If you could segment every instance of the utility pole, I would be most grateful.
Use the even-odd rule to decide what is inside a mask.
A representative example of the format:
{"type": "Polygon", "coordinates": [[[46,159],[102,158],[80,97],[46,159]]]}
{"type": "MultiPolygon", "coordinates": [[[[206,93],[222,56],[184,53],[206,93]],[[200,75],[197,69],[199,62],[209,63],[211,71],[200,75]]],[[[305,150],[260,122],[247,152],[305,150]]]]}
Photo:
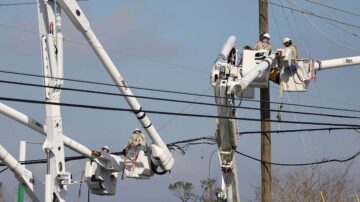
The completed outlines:
{"type": "MultiPolygon", "coordinates": [[[[260,88],[260,92],[261,124],[261,161],[271,162],[271,134],[264,131],[271,131],[271,126],[269,121],[270,117],[270,91],[269,86],[265,88],[260,88]]],[[[261,165],[261,174],[262,202],[272,202],[271,185],[271,165],[263,163],[261,165]]],[[[266,0],[259,0],[259,35],[261,41],[261,35],[268,32],[268,4],[266,0]]]]}

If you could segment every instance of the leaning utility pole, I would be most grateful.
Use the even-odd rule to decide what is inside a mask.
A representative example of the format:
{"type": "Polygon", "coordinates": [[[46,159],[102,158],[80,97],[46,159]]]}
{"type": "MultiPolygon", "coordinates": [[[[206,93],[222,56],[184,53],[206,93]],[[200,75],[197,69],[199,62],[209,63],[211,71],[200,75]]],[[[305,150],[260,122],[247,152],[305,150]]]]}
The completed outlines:
{"type": "MultiPolygon", "coordinates": [[[[269,86],[265,88],[260,88],[260,97],[261,103],[260,101],[261,115],[261,161],[271,162],[271,134],[265,131],[271,131],[271,126],[269,121],[270,117],[270,93],[269,86]]],[[[271,165],[263,163],[261,165],[261,174],[262,202],[272,202],[271,191],[271,165]]],[[[268,32],[268,4],[266,0],[259,0],[259,35],[261,41],[261,35],[268,32]]]]}

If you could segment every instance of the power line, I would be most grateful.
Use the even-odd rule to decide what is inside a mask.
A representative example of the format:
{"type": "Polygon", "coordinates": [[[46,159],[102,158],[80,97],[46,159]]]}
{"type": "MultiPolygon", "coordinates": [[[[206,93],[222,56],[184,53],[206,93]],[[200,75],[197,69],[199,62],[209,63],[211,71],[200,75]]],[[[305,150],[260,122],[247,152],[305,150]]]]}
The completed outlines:
{"type": "MultiPolygon", "coordinates": [[[[38,84],[29,83],[12,81],[6,80],[1,80],[0,78],[0,83],[4,83],[18,85],[36,87],[44,88],[61,89],[61,90],[79,92],[86,93],[106,95],[113,96],[129,97],[133,97],[142,99],[146,99],[160,101],[172,102],[181,103],[194,104],[199,105],[228,107],[228,105],[224,105],[212,103],[193,101],[173,99],[166,98],[156,97],[133,95],[124,95],[120,93],[114,93],[110,92],[98,91],[83,89],[76,88],[60,87],[47,86],[38,84]]],[[[291,111],[287,110],[281,110],[282,113],[298,114],[316,116],[320,116],[342,118],[356,119],[360,119],[360,117],[358,116],[341,115],[333,114],[318,113],[310,112],[291,111]]],[[[232,107],[237,108],[251,110],[256,110],[258,111],[262,109],[260,108],[252,107],[238,106],[234,106],[232,107]]],[[[278,112],[278,110],[276,109],[270,109],[271,112],[278,112]]]]}
{"type": "MultiPolygon", "coordinates": [[[[159,127],[158,131],[160,131],[167,126],[173,122],[177,117],[178,116],[176,116],[172,117],[172,118],[168,120],[163,124],[159,127]]],[[[182,113],[184,112],[192,106],[193,105],[189,103],[188,105],[187,105],[178,112],[182,113]]],[[[203,92],[203,93],[207,93],[212,87],[210,87],[203,92]]],[[[199,96],[197,97],[195,97],[197,98],[192,101],[198,101],[201,97],[199,96]]]]}
{"type": "MultiPolygon", "coordinates": [[[[13,71],[5,70],[0,70],[0,73],[25,76],[41,78],[51,78],[56,79],[73,82],[90,84],[106,86],[115,87],[125,87],[123,86],[119,86],[115,84],[100,82],[85,80],[76,79],[68,78],[63,78],[51,77],[35,74],[25,73],[13,71]]],[[[211,98],[224,98],[224,97],[205,94],[178,91],[170,90],[157,89],[153,88],[149,88],[134,86],[125,86],[133,89],[157,92],[175,94],[184,95],[195,96],[211,98]]],[[[275,104],[281,104],[290,106],[305,107],[310,108],[325,109],[338,111],[359,112],[360,112],[360,110],[341,108],[328,107],[311,105],[298,104],[288,103],[283,103],[271,101],[268,103],[275,104]]],[[[243,98],[241,99],[249,102],[260,102],[260,100],[255,100],[243,98]]],[[[236,98],[234,99],[237,100],[241,100],[237,98],[236,98]]]]}
{"type": "MultiPolygon", "coordinates": [[[[235,153],[256,161],[257,161],[261,163],[274,165],[281,166],[293,166],[291,167],[300,166],[305,166],[323,164],[334,162],[343,163],[354,159],[360,155],[360,151],[351,156],[347,158],[341,159],[329,159],[320,161],[304,163],[280,163],[264,161],[260,159],[254,157],[243,153],[239,151],[235,150],[235,153]]],[[[167,144],[168,147],[176,146],[181,147],[177,145],[186,143],[190,146],[193,145],[206,144],[213,145],[215,140],[215,138],[209,137],[199,137],[201,138],[196,138],[183,140],[167,144]],[[195,142],[200,140],[209,140],[213,142],[203,142],[197,143],[195,142]]],[[[47,162],[47,159],[39,159],[35,160],[29,160],[18,162],[24,165],[31,164],[42,164],[47,162]]],[[[88,157],[80,156],[73,156],[71,157],[65,157],[65,162],[76,160],[86,159],[88,157]]],[[[117,155],[124,155],[123,151],[119,152],[114,152],[110,154],[117,155]]],[[[7,166],[3,163],[0,163],[0,167],[7,166]]],[[[2,170],[1,169],[0,173],[5,171],[5,170],[9,168],[6,168],[2,170]]]]}
{"type": "MultiPolygon", "coordinates": [[[[207,71],[205,71],[194,68],[187,66],[171,63],[150,58],[145,58],[137,55],[121,52],[123,51],[111,50],[113,49],[108,49],[108,50],[113,52],[117,52],[121,54],[133,57],[136,57],[141,59],[150,61],[158,63],[168,64],[168,65],[191,70],[203,73],[207,73],[207,71]]],[[[14,26],[3,24],[0,23],[0,27],[1,26],[17,30],[34,34],[38,35],[42,35],[41,33],[30,30],[25,29],[14,26]]],[[[75,41],[65,39],[65,41],[76,44],[80,45],[84,45],[87,46],[88,44],[83,43],[75,41]]],[[[251,102],[260,102],[260,101],[248,99],[243,99],[251,102]]],[[[325,109],[329,109],[338,110],[330,107],[325,108],[321,107],[321,108],[325,109]]],[[[294,104],[292,105],[297,106],[305,107],[307,106],[294,104]]],[[[345,104],[354,106],[359,107],[359,106],[352,104],[345,103],[345,104]]],[[[352,50],[359,51],[356,49],[350,48],[350,47],[345,47],[350,49],[352,50]]],[[[280,104],[282,103],[274,102],[269,102],[272,103],[276,104],[280,104]]],[[[341,102],[337,100],[333,100],[334,102],[338,102],[340,103],[341,102]]],[[[284,103],[281,104],[285,105],[289,105],[290,104],[284,103]]],[[[275,3],[269,2],[268,3],[275,5],[275,3]]],[[[285,6],[279,5],[276,6],[284,7],[285,6]]],[[[306,95],[304,96],[308,96],[310,95],[306,95]]],[[[345,111],[347,111],[346,108],[345,111]]],[[[275,87],[270,87],[273,88],[275,87]]]]}
{"type": "MultiPolygon", "coordinates": [[[[343,27],[338,24],[334,23],[330,21],[324,21],[339,29],[345,32],[350,35],[355,37],[360,38],[359,34],[353,32],[343,28],[343,27]]],[[[321,7],[321,9],[325,12],[331,17],[334,19],[337,19],[329,13],[330,12],[325,9],[326,8],[321,7]]]]}
{"type": "Polygon", "coordinates": [[[260,162],[264,164],[268,164],[280,166],[293,166],[291,167],[305,166],[316,165],[329,163],[334,162],[343,163],[354,159],[360,155],[360,151],[353,155],[347,158],[343,159],[330,159],[321,161],[305,163],[279,163],[264,161],[260,159],[254,157],[243,153],[238,151],[235,151],[236,153],[253,160],[260,162]]]}
{"type": "MultiPolygon", "coordinates": [[[[343,43],[338,41],[331,37],[325,32],[318,27],[308,16],[303,13],[303,14],[305,18],[311,25],[312,26],[322,35],[326,38],[331,41],[335,44],[339,46],[350,50],[355,51],[360,53],[360,49],[354,48],[347,45],[343,43]]],[[[303,10],[307,11],[303,8],[302,8],[293,0],[293,2],[290,2],[290,0],[287,1],[293,4],[299,8],[299,9],[303,11],[303,10]]]]}
{"type": "MultiPolygon", "coordinates": [[[[9,168],[7,167],[3,169],[0,171],[0,174],[7,170],[9,168]]],[[[0,164],[0,166],[1,166],[1,165],[0,164]]]]}
{"type": "Polygon", "coordinates": [[[270,4],[283,8],[294,11],[304,14],[309,15],[322,19],[331,21],[348,26],[358,29],[360,29],[360,26],[351,24],[346,22],[341,21],[330,18],[315,14],[315,13],[307,11],[300,10],[286,6],[282,5],[269,1],[266,1],[270,4]]]}
{"type": "Polygon", "coordinates": [[[360,18],[360,14],[349,11],[342,9],[334,7],[324,4],[311,0],[305,0],[311,3],[319,5],[325,7],[335,10],[345,13],[352,15],[359,16],[360,18]]]}
{"type": "MultiPolygon", "coordinates": [[[[8,28],[17,30],[34,34],[39,35],[43,35],[38,32],[21,28],[15,26],[3,24],[0,23],[0,26],[6,27],[8,28]]],[[[154,62],[162,63],[183,68],[191,69],[192,68],[190,67],[184,66],[176,64],[163,62],[164,61],[155,61],[154,59],[154,62]]],[[[86,44],[74,41],[66,40],[65,38],[65,41],[69,41],[69,42],[81,45],[88,45],[86,44]]],[[[200,96],[193,93],[181,93],[179,94],[189,95],[193,95],[200,96]]],[[[192,70],[196,71],[200,71],[203,73],[208,73],[205,71],[196,69],[192,69],[192,70]]],[[[243,99],[251,102],[261,102],[249,99],[243,99]]],[[[103,84],[105,83],[98,82],[93,83],[96,84],[103,84]]],[[[204,95],[204,97],[213,97],[215,96],[204,95]]],[[[109,84],[104,84],[110,86],[115,86],[117,85],[109,84]]],[[[10,71],[4,71],[3,73],[7,72],[8,73],[12,72],[10,71]]],[[[75,81],[74,79],[74,82],[81,82],[81,80],[80,80],[75,81]]],[[[111,49],[108,51],[116,52],[115,50],[111,50],[111,49]]],[[[29,76],[33,76],[33,74],[26,74],[29,76]]],[[[136,56],[129,54],[129,56],[138,57],[136,56]]],[[[270,102],[271,103],[273,103],[280,104],[275,102],[270,102]]],[[[44,77],[42,76],[38,76],[37,74],[37,77],[44,77]]],[[[272,86],[271,86],[270,88],[276,88],[272,86]]],[[[162,90],[155,90],[160,92],[162,90]]],[[[173,93],[170,91],[168,91],[168,93],[173,93]]],[[[145,59],[140,57],[139,57],[141,59],[145,59]]],[[[286,105],[286,103],[282,103],[285,105],[286,105]]],[[[176,92],[174,91],[173,91],[174,93],[176,92]]],[[[131,87],[134,88],[136,87],[131,87]]],[[[340,101],[335,101],[338,102],[340,101]]],[[[69,80],[71,80],[70,78],[69,80]]],[[[164,90],[163,92],[165,92],[164,90]]],[[[307,94],[306,96],[308,96],[307,94]]],[[[266,102],[268,102],[267,100],[266,102]]]]}
{"type": "Polygon", "coordinates": [[[299,24],[296,19],[296,14],[295,16],[294,11],[291,11],[291,12],[293,19],[295,25],[297,29],[297,33],[299,33],[300,39],[301,39],[304,50],[304,52],[305,50],[310,58],[310,52],[305,42],[301,29],[299,28],[299,24]]]}
{"type": "MultiPolygon", "coordinates": [[[[167,64],[171,66],[175,66],[181,68],[187,69],[203,73],[208,73],[207,71],[201,70],[187,66],[171,63],[150,58],[145,58],[137,55],[126,53],[116,50],[108,49],[109,51],[118,53],[132,57],[136,57],[140,59],[146,60],[158,63],[167,64]]],[[[6,27],[8,28],[17,30],[34,34],[38,35],[42,35],[41,33],[30,30],[25,29],[10,25],[2,24],[0,22],[0,26],[6,27]]],[[[86,46],[88,46],[88,44],[70,40],[65,39],[65,41],[76,44],[86,46]]],[[[349,47],[345,47],[356,51],[358,50],[349,47]]],[[[248,99],[247,100],[251,102],[251,101],[256,102],[261,102],[248,99]]],[[[271,102],[269,103],[274,103],[279,104],[281,103],[271,102]]],[[[271,4],[276,4],[274,3],[268,2],[271,4]]],[[[284,7],[281,5],[276,5],[282,7],[284,7]]],[[[286,105],[288,104],[284,103],[282,104],[286,105]]],[[[272,87],[270,88],[274,88],[276,87],[272,87]]],[[[308,96],[310,95],[306,95],[304,96],[308,96]]],[[[336,102],[340,102],[338,101],[336,100],[336,102]]],[[[351,105],[355,106],[352,104],[351,104],[351,105]]]]}
{"type": "MultiPolygon", "coordinates": [[[[143,58],[139,56],[122,52],[120,51],[109,49],[109,51],[116,52],[121,53],[119,54],[127,55],[133,57],[137,57],[141,59],[152,61],[158,63],[168,64],[168,65],[172,66],[176,66],[182,68],[196,71],[204,73],[208,73],[205,71],[190,67],[182,65],[171,63],[170,63],[163,61],[159,61],[147,58],[143,58]]],[[[0,23],[0,26],[22,31],[38,35],[42,35],[38,32],[37,32],[21,28],[14,26],[3,24],[0,23]]],[[[303,105],[287,103],[271,102],[269,103],[276,104],[290,105],[304,107],[309,107],[314,108],[310,106],[312,105],[303,105]]],[[[359,106],[352,104],[341,102],[342,101],[332,99],[333,102],[335,102],[354,106],[359,107],[359,106]]],[[[68,40],[65,39],[65,41],[81,45],[87,45],[87,44],[79,42],[68,40]]],[[[329,109],[334,110],[339,110],[335,108],[327,107],[315,106],[315,108],[329,109]]],[[[186,93],[182,92],[179,94],[201,96],[201,95],[193,93],[186,93]]],[[[247,99],[243,99],[250,102],[260,102],[260,100],[255,100],[247,99]]],[[[339,109],[341,111],[352,111],[354,110],[343,109],[339,109]]],[[[168,93],[176,93],[176,91],[168,91],[168,93]]],[[[215,96],[203,95],[205,97],[213,97],[215,96]]],[[[349,47],[345,47],[350,49],[355,50],[349,47]]],[[[271,86],[271,88],[275,88],[277,87],[271,86]]],[[[311,96],[306,94],[303,96],[311,96]]],[[[326,98],[327,101],[331,100],[327,98],[326,98]]],[[[155,90],[160,92],[162,90],[155,90]]],[[[100,84],[102,82],[96,82],[100,84]]],[[[166,89],[165,91],[162,92],[166,92],[166,89]]],[[[324,99],[326,99],[325,98],[321,98],[324,99]]],[[[269,101],[264,101],[267,102],[269,101]]]]}
{"type": "MultiPolygon", "coordinates": [[[[305,132],[323,131],[330,131],[328,132],[339,130],[355,130],[360,129],[360,128],[354,127],[329,127],[325,128],[314,128],[298,129],[282,130],[278,130],[264,131],[264,133],[278,133],[276,134],[283,133],[288,133],[305,132]]],[[[239,135],[252,134],[259,134],[263,132],[261,131],[246,131],[244,132],[239,132],[239,135]]]]}
{"type": "MultiPolygon", "coordinates": [[[[177,144],[190,143],[201,140],[205,140],[216,141],[215,138],[207,137],[202,137],[200,138],[188,139],[186,140],[178,141],[167,144],[168,147],[170,148],[176,146],[177,144]]],[[[24,165],[43,164],[47,162],[47,159],[37,159],[33,160],[19,161],[20,164],[24,165]]],[[[70,157],[65,157],[65,161],[67,162],[71,161],[78,160],[86,159],[88,157],[82,156],[72,156],[70,157]]],[[[120,151],[118,152],[111,152],[111,154],[116,155],[125,155],[125,153],[124,151],[120,151]]],[[[0,163],[0,167],[6,166],[4,163],[0,163]]],[[[4,172],[4,171],[9,168],[7,167],[6,168],[0,171],[0,173],[4,172]]],[[[196,144],[191,144],[194,145],[196,144]]]]}
{"type": "MultiPolygon", "coordinates": [[[[135,110],[124,108],[107,107],[103,106],[89,105],[78,104],[68,103],[60,103],[48,102],[36,100],[24,99],[4,97],[0,97],[0,100],[16,102],[24,103],[39,104],[43,104],[56,105],[70,107],[101,110],[110,111],[120,111],[131,112],[135,113],[138,111],[135,110]]],[[[186,113],[180,113],[163,111],[147,110],[143,110],[144,113],[157,114],[174,116],[174,115],[187,117],[210,118],[224,119],[228,119],[248,121],[255,121],[259,123],[260,119],[243,117],[237,117],[219,116],[202,114],[186,113]]],[[[325,125],[329,126],[350,127],[360,127],[360,125],[340,123],[329,123],[319,122],[297,121],[290,121],[268,120],[269,122],[280,123],[278,122],[291,124],[314,125],[325,125]]]]}

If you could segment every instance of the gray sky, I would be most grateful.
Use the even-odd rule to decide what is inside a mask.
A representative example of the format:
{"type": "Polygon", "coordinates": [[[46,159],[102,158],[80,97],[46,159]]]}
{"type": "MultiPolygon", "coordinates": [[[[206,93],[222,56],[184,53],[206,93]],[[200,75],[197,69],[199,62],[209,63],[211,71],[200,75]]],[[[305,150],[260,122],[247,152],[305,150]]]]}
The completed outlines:
{"type": "MultiPolygon", "coordinates": [[[[90,0],[80,3],[94,30],[129,85],[189,92],[211,94],[209,79],[210,68],[218,55],[223,44],[229,35],[235,35],[239,46],[253,45],[258,38],[258,1],[252,0],[204,1],[171,1],[90,0]]],[[[281,38],[287,36],[292,38],[299,51],[302,58],[311,58],[320,60],[342,57],[360,55],[360,39],[314,17],[309,17],[327,36],[322,35],[310,25],[301,14],[273,6],[269,6],[269,26],[273,48],[281,48],[281,38]],[[342,47],[332,41],[357,50],[342,47]]],[[[211,177],[219,179],[221,174],[216,154],[209,169],[210,154],[217,147],[204,145],[190,148],[184,157],[174,152],[175,165],[171,175],[157,176],[145,181],[127,179],[118,181],[117,196],[105,198],[109,201],[176,201],[167,188],[169,184],[179,180],[192,181],[198,188],[200,180],[207,178],[210,170],[211,177]]],[[[22,6],[0,7],[0,70],[9,70],[37,74],[41,74],[40,52],[37,22],[36,5],[24,5],[22,6]]],[[[62,107],[63,129],[67,135],[92,149],[107,145],[114,151],[123,150],[132,130],[141,127],[132,113],[88,110],[62,107]]],[[[324,158],[340,158],[352,155],[359,150],[360,137],[353,131],[334,131],[330,133],[326,131],[294,134],[274,134],[272,141],[272,157],[274,162],[293,163],[315,161],[324,158]]],[[[316,80],[312,82],[307,93],[287,93],[283,96],[286,102],[356,109],[360,109],[359,82],[360,71],[358,66],[318,72],[316,80]]],[[[111,82],[110,78],[82,37],[68,20],[64,17],[65,53],[65,77],[104,82],[111,82]]],[[[213,119],[178,117],[159,132],[167,143],[183,139],[214,135],[215,123],[213,119]]],[[[43,137],[5,117],[0,115],[1,143],[14,156],[18,157],[18,141],[22,140],[43,142],[43,137]]],[[[238,156],[237,160],[240,185],[241,201],[247,201],[253,198],[253,186],[260,184],[260,163],[238,156]]],[[[62,91],[62,102],[110,106],[128,108],[122,97],[98,96],[62,91]]],[[[1,84],[0,96],[43,100],[43,89],[1,84]]],[[[359,26],[358,22],[360,17],[318,7],[303,0],[298,0],[298,4],[320,15],[332,17],[345,22],[359,26]]],[[[256,157],[260,157],[260,135],[245,135],[240,137],[238,150],[256,157]]],[[[44,106],[19,103],[3,102],[8,105],[45,123],[44,106]]],[[[139,100],[145,109],[180,112],[188,105],[184,104],[144,100],[139,100]]],[[[283,114],[283,120],[293,120],[346,123],[354,123],[359,124],[359,120],[287,115],[283,114]]],[[[133,90],[136,95],[143,95],[210,102],[215,102],[210,98],[204,98],[133,90]]],[[[345,1],[322,1],[327,4],[360,14],[357,0],[345,1]]],[[[208,106],[192,105],[184,112],[216,115],[216,109],[208,106]]],[[[8,191],[12,193],[16,185],[16,180],[10,172],[6,171],[0,175],[0,181],[4,181],[8,191]]],[[[85,161],[67,163],[67,169],[71,171],[75,179],[79,179],[81,173],[85,166],[85,161]]],[[[64,86],[117,92],[115,88],[66,82],[64,86]]],[[[28,146],[27,159],[45,158],[39,145],[28,146]]],[[[0,79],[23,81],[42,84],[40,79],[0,74],[0,79]]],[[[257,122],[239,121],[240,131],[259,130],[261,125],[257,122]]],[[[157,128],[162,127],[172,116],[149,115],[157,128]]],[[[260,118],[258,111],[238,110],[238,117],[260,118]]],[[[27,167],[43,179],[44,166],[34,165],[27,167]]],[[[73,184],[70,189],[68,201],[76,201],[78,186],[73,184]]],[[[324,110],[314,110],[298,107],[293,110],[345,114],[349,113],[324,110]]],[[[272,101],[279,101],[279,90],[272,83],[271,96],[272,101]]],[[[353,175],[359,180],[360,161],[356,159],[353,166],[353,175]]],[[[281,124],[281,129],[307,128],[307,126],[281,124]]],[[[1,0],[0,3],[31,2],[27,0],[1,0]]],[[[360,29],[343,26],[344,29],[356,34],[360,33],[360,29]]],[[[244,106],[260,107],[258,103],[243,102],[244,106]]],[[[341,167],[345,164],[328,164],[324,168],[341,167]]],[[[86,190],[84,185],[83,190],[82,201],[86,201],[86,190]]],[[[285,4],[287,0],[273,0],[273,2],[285,4]]],[[[105,200],[92,195],[92,201],[105,200]]],[[[66,150],[66,156],[75,155],[72,151],[66,150]]],[[[276,119],[276,114],[272,113],[272,118],[276,119]]],[[[292,110],[288,105],[285,110],[292,110]]],[[[273,129],[279,127],[274,123],[273,129]]]]}

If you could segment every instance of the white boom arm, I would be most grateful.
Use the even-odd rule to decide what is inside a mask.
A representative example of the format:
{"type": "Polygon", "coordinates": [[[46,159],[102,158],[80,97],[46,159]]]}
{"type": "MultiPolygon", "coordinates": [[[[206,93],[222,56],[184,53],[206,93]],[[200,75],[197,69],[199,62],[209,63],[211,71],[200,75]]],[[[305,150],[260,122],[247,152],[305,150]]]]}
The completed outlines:
{"type": "Polygon", "coordinates": [[[1,145],[0,146],[0,160],[10,169],[11,169],[18,181],[21,182],[24,188],[31,200],[35,202],[39,202],[44,201],[44,195],[43,193],[44,187],[41,181],[22,165],[1,145]]]}
{"type": "MultiPolygon", "coordinates": [[[[38,121],[20,112],[2,103],[0,103],[0,113],[28,127],[45,136],[46,136],[46,127],[43,125],[38,121]]],[[[85,146],[74,140],[65,135],[63,135],[63,139],[65,146],[66,146],[72,150],[90,159],[91,159],[95,158],[91,155],[91,150],[85,146]]]]}
{"type": "Polygon", "coordinates": [[[252,82],[258,78],[260,76],[266,71],[267,71],[272,64],[276,56],[275,53],[273,53],[267,57],[256,66],[249,72],[246,74],[240,79],[237,82],[230,86],[229,91],[230,92],[237,94],[240,94],[250,86],[252,82]]]}
{"type": "Polygon", "coordinates": [[[151,139],[153,144],[152,147],[153,151],[156,151],[153,154],[157,160],[159,165],[163,170],[168,171],[173,167],[174,161],[173,157],[166,145],[161,138],[157,131],[137,100],[133,95],[130,89],[126,84],[124,79],[110,58],[100,42],[92,30],[89,22],[86,17],[84,13],[81,9],[76,1],[72,0],[57,0],[59,4],[71,21],[75,26],[84,36],[102,63],[115,83],[118,87],[120,91],[124,96],[129,106],[134,112],[137,118],[151,139]]]}
{"type": "MultiPolygon", "coordinates": [[[[227,119],[216,119],[217,125],[216,136],[218,144],[218,152],[223,175],[223,179],[224,184],[222,185],[224,194],[220,194],[229,201],[239,201],[240,199],[238,188],[238,181],[236,165],[236,159],[234,151],[238,143],[238,129],[236,120],[231,118],[227,119]]],[[[224,45],[222,50],[218,58],[215,62],[212,72],[213,77],[212,82],[214,89],[215,97],[216,95],[215,101],[219,106],[217,107],[219,116],[232,117],[236,118],[236,112],[233,108],[234,104],[234,98],[233,94],[228,92],[229,86],[236,84],[232,83],[233,79],[227,79],[225,75],[231,75],[231,67],[236,63],[235,50],[236,39],[234,36],[230,36],[224,45]]]]}
{"type": "Polygon", "coordinates": [[[360,56],[357,56],[353,57],[339,58],[335,59],[325,60],[319,62],[315,62],[314,66],[315,70],[323,70],[337,68],[348,66],[359,65],[360,63],[360,56]]]}
{"type": "Polygon", "coordinates": [[[236,165],[236,159],[234,155],[234,150],[236,149],[238,138],[238,131],[236,119],[236,112],[234,96],[242,97],[249,87],[263,87],[268,85],[270,67],[274,67],[274,72],[279,71],[278,80],[282,86],[284,91],[305,91],[316,70],[322,70],[360,64],[360,56],[319,61],[309,60],[300,60],[292,71],[288,70],[294,67],[291,63],[291,49],[279,49],[274,53],[266,57],[263,50],[258,51],[250,50],[244,50],[241,56],[242,64],[238,64],[238,56],[236,46],[236,37],[230,36],[224,45],[220,55],[213,66],[211,74],[211,83],[214,88],[215,97],[215,101],[218,106],[218,115],[224,117],[230,117],[217,120],[217,128],[216,135],[219,151],[219,157],[223,174],[223,182],[226,184],[222,186],[223,194],[219,194],[229,201],[239,201],[238,183],[236,165]],[[273,61],[277,61],[276,65],[273,61]]]}
{"type": "Polygon", "coordinates": [[[236,46],[236,39],[234,36],[230,36],[224,45],[222,50],[212,69],[211,76],[211,83],[214,88],[215,97],[215,101],[217,105],[218,115],[222,117],[230,117],[228,118],[221,118],[216,120],[217,124],[216,136],[218,144],[219,157],[223,175],[222,193],[217,194],[219,198],[224,199],[228,202],[236,202],[240,201],[239,189],[236,162],[235,152],[238,142],[238,128],[236,119],[235,95],[242,96],[245,91],[250,87],[267,85],[267,73],[276,56],[274,53],[267,57],[264,51],[248,51],[244,52],[242,60],[244,65],[239,64],[238,56],[236,46]],[[257,84],[254,84],[256,80],[257,84]]]}
{"type": "MultiPolygon", "coordinates": [[[[64,145],[74,151],[90,159],[90,162],[93,162],[92,168],[88,168],[92,166],[87,166],[86,173],[87,181],[89,183],[92,174],[91,171],[94,173],[99,173],[104,176],[109,173],[112,175],[117,176],[119,172],[123,172],[127,177],[137,179],[148,179],[153,175],[153,171],[151,170],[151,166],[150,158],[147,158],[147,156],[142,149],[140,149],[135,161],[127,158],[125,160],[118,156],[101,152],[101,156],[94,155],[90,149],[65,135],[63,135],[64,145]],[[126,168],[126,164],[130,164],[126,168]],[[136,165],[133,168],[132,165],[136,165]]],[[[45,136],[46,136],[46,127],[36,120],[8,106],[4,104],[0,103],[0,113],[24,125],[45,136]]],[[[97,192],[92,189],[92,193],[99,194],[102,190],[97,192]]],[[[113,186],[113,190],[112,195],[115,194],[115,190],[116,186],[113,186]]],[[[18,179],[22,184],[24,182],[18,178],[18,179]]],[[[38,195],[38,197],[42,197],[44,195],[38,195]]],[[[112,182],[112,184],[116,184],[116,182],[112,182]]],[[[39,182],[38,184],[43,182],[39,182]]],[[[35,199],[32,200],[36,201],[35,199]]]]}

